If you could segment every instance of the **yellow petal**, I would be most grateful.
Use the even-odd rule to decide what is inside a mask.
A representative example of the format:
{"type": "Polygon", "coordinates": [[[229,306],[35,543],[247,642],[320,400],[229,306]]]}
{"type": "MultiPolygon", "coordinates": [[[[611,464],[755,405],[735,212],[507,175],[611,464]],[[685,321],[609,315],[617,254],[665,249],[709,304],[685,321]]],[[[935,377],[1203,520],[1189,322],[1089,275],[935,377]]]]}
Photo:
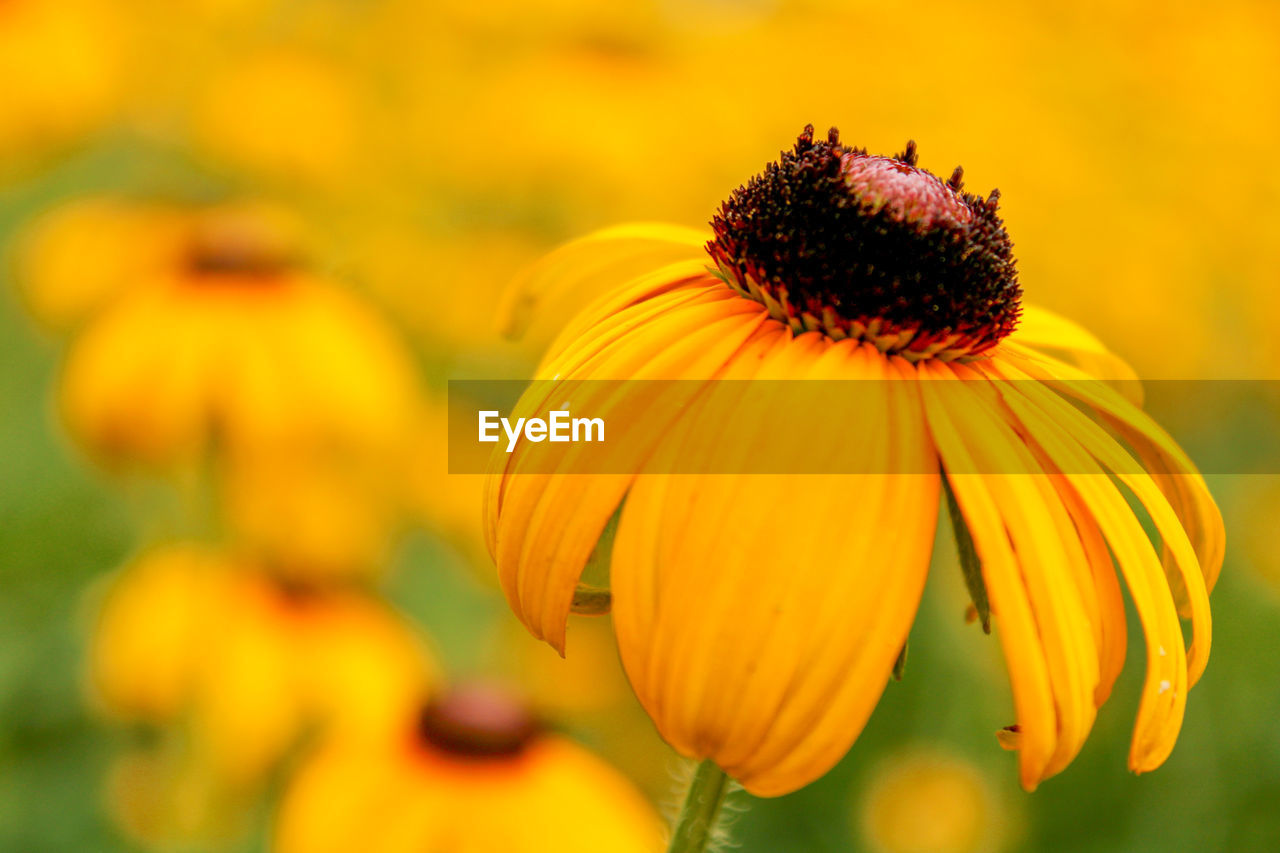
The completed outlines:
{"type": "MultiPolygon", "coordinates": [[[[613,569],[615,623],[623,660],[635,689],[666,739],[687,756],[713,758],[755,794],[778,796],[819,777],[847,751],[878,700],[913,619],[927,569],[938,505],[937,475],[884,475],[898,464],[926,471],[930,451],[924,435],[919,404],[910,385],[884,382],[879,385],[888,396],[879,417],[833,418],[830,433],[814,441],[841,442],[880,457],[867,462],[879,474],[834,476],[643,474],[632,488],[620,522],[613,569]],[[895,530],[894,541],[884,542],[885,529],[895,530]]],[[[780,347],[775,341],[752,354],[757,378],[768,378],[770,365],[798,361],[809,368],[852,378],[885,378],[888,364],[880,354],[851,342],[831,345],[819,335],[804,335],[780,347]]],[[[724,437],[725,460],[747,447],[769,447],[771,424],[763,417],[724,437]]],[[[706,432],[679,428],[673,440],[706,432]]]]}
{"type": "Polygon", "coordinates": [[[638,223],[603,229],[565,244],[539,261],[514,282],[498,311],[499,329],[506,336],[517,336],[524,333],[536,313],[556,314],[555,307],[589,302],[616,288],[619,282],[625,282],[657,268],[679,260],[696,259],[705,267],[708,261],[704,249],[708,236],[703,232],[672,225],[655,223],[638,223]]]}
{"type": "MultiPolygon", "coordinates": [[[[1027,745],[1047,743],[1056,735],[1056,745],[1048,757],[1022,750],[1022,782],[1028,788],[1060,770],[1078,753],[1095,717],[1094,694],[1099,681],[1099,653],[1094,643],[1095,631],[1075,577],[1088,566],[1082,548],[1051,480],[1041,475],[1041,465],[1003,417],[992,386],[964,365],[921,365],[921,373],[935,381],[925,382],[924,394],[930,422],[958,502],[970,526],[983,569],[1007,658],[1010,654],[1010,633],[1038,632],[1057,718],[1040,713],[1026,716],[1018,708],[1018,719],[1027,745]],[[1022,593],[1030,610],[1031,624],[1023,623],[1022,593]],[[1011,602],[1014,618],[1011,622],[1001,599],[1011,602]],[[1044,733],[1045,725],[1052,725],[1056,732],[1044,733]],[[967,455],[956,447],[957,442],[967,447],[967,455]],[[951,376],[963,381],[944,382],[951,376]]],[[[1010,660],[1016,699],[1021,669],[1010,660]]]]}
{"type": "MultiPolygon", "coordinates": [[[[1149,474],[1134,472],[1134,460],[1109,434],[1073,405],[1046,386],[1031,380],[1011,365],[1002,365],[993,359],[989,370],[1019,381],[1002,385],[1004,398],[1043,447],[1047,434],[1052,434],[1059,442],[1076,443],[1132,491],[1150,516],[1158,531],[1171,568],[1176,572],[1193,624],[1194,636],[1188,659],[1189,683],[1193,685],[1203,673],[1208,658],[1212,628],[1207,587],[1194,550],[1175,511],[1149,474]]],[[[1072,464],[1068,457],[1060,456],[1058,464],[1072,464]]]]}
{"type": "MultiPolygon", "coordinates": [[[[498,447],[485,490],[488,534],[502,586],[514,611],[533,633],[563,652],[565,625],[578,579],[608,519],[612,516],[634,476],[629,474],[577,476],[592,459],[584,445],[530,446],[522,442],[511,455],[498,447]]],[[[730,297],[679,304],[624,333],[597,352],[582,353],[577,363],[564,362],[559,379],[708,379],[715,376],[767,317],[758,305],[730,297]]],[[[586,383],[577,408],[618,424],[629,423],[650,407],[652,395],[668,392],[672,386],[640,381],[624,383],[586,383]]],[[[618,471],[634,471],[659,438],[665,424],[653,419],[647,426],[648,443],[642,437],[619,444],[618,471]]],[[[516,407],[516,414],[549,408],[551,381],[534,385],[516,407]]],[[[694,394],[700,386],[692,381],[676,387],[679,393],[694,394]]],[[[660,409],[673,418],[679,414],[678,406],[660,409]]],[[[623,310],[649,312],[643,304],[623,310]]]]}
{"type": "Polygon", "coordinates": [[[1142,391],[1136,372],[1122,359],[1108,350],[1100,340],[1081,326],[1039,306],[1024,304],[1017,328],[1001,346],[1020,351],[1024,348],[1039,353],[1058,357],[1097,379],[1111,383],[1135,405],[1142,404],[1142,391]]]}
{"type": "MultiPolygon", "coordinates": [[[[1033,431],[1035,440],[1064,475],[1098,524],[1120,566],[1143,625],[1147,643],[1147,673],[1130,756],[1130,767],[1138,773],[1155,768],[1166,759],[1174,744],[1184,715],[1189,670],[1178,617],[1171,591],[1153,547],[1125,499],[1102,468],[1081,445],[1079,436],[1088,434],[1081,426],[1068,433],[1060,422],[1033,407],[1020,407],[1018,415],[1033,431]]],[[[1207,631],[1207,600],[1204,612],[1200,614],[1200,631],[1207,631]]],[[[1071,423],[1064,410],[1056,415],[1071,423]]]]}
{"type": "MultiPolygon", "coordinates": [[[[1144,469],[1149,472],[1172,506],[1194,548],[1208,590],[1212,590],[1222,566],[1225,548],[1225,531],[1220,511],[1195,465],[1171,437],[1149,416],[1135,405],[1071,366],[1045,357],[1029,358],[1010,352],[1005,359],[1031,377],[1084,404],[1103,418],[1137,453],[1144,469]]],[[[1171,553],[1165,552],[1164,561],[1181,613],[1189,615],[1190,607],[1171,553]]]]}

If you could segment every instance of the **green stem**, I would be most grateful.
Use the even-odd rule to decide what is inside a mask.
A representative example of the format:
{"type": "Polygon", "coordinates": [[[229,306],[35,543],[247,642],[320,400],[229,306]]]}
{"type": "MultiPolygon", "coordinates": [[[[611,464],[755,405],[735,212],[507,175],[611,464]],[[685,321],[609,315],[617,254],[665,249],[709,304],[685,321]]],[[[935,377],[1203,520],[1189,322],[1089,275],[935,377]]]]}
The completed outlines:
{"type": "Polygon", "coordinates": [[[668,849],[668,853],[703,853],[714,834],[722,807],[729,790],[730,781],[724,772],[712,761],[704,760],[698,766],[692,779],[668,849]]]}

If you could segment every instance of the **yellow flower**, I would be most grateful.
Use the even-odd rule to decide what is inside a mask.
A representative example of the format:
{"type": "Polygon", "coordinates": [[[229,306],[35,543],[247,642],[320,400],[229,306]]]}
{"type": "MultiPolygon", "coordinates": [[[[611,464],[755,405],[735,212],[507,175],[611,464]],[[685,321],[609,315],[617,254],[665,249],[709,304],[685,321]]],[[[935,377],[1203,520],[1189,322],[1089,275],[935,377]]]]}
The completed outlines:
{"type": "Polygon", "coordinates": [[[98,309],[130,288],[152,279],[182,263],[184,219],[173,210],[149,204],[105,197],[81,199],[58,207],[39,217],[21,237],[16,255],[17,277],[29,312],[45,326],[63,332],[79,325],[98,309]]]}
{"type": "Polygon", "coordinates": [[[185,218],[177,264],[132,284],[93,317],[69,348],[60,389],[61,410],[72,436],[107,467],[142,469],[189,476],[211,461],[224,502],[224,518],[236,540],[270,561],[284,576],[303,580],[366,573],[380,564],[404,500],[395,474],[420,413],[416,369],[411,356],[385,321],[354,296],[294,264],[296,238],[288,221],[270,208],[228,207],[185,218]]]}
{"type": "Polygon", "coordinates": [[[185,720],[191,740],[190,759],[204,774],[231,788],[257,785],[310,725],[348,734],[384,731],[426,695],[434,670],[420,640],[383,605],[352,592],[308,592],[283,587],[246,566],[195,546],[176,545],[150,551],[125,570],[107,591],[93,629],[90,648],[90,678],[95,699],[112,716],[161,726],[185,720]]]}
{"type": "Polygon", "coordinates": [[[961,758],[931,750],[920,750],[908,755],[895,755],[878,770],[862,803],[861,824],[872,849],[881,853],[990,853],[1003,847],[1009,834],[1010,819],[996,794],[979,769],[961,758]]]}
{"type": "Polygon", "coordinates": [[[113,119],[121,97],[127,34],[120,11],[97,0],[66,0],[60,3],[43,0],[10,0],[0,7],[0,78],[6,81],[4,97],[0,98],[0,154],[8,160],[0,170],[0,174],[7,172],[15,152],[69,142],[113,119]]]}
{"type": "Polygon", "coordinates": [[[188,462],[218,448],[289,446],[383,447],[398,440],[415,406],[415,379],[410,358],[383,322],[360,302],[328,282],[297,269],[286,254],[291,248],[270,221],[235,210],[213,212],[195,223],[182,265],[142,287],[135,287],[99,315],[73,344],[64,369],[61,403],[70,431],[92,452],[110,462],[163,465],[188,462]]]}
{"type": "MultiPolygon", "coordinates": [[[[917,167],[914,145],[893,159],[813,138],[811,127],[782,159],[732,196],[715,219],[711,270],[698,240],[653,228],[622,229],[572,245],[533,280],[586,290],[613,284],[566,327],[537,372],[542,393],[555,380],[684,379],[683,386],[708,387],[713,379],[877,379],[878,407],[853,411],[832,399],[830,427],[806,441],[866,475],[613,473],[584,476],[583,455],[552,456],[550,470],[530,457],[549,445],[524,443],[496,457],[486,493],[486,535],[504,590],[517,615],[534,634],[561,650],[579,576],[608,521],[619,513],[610,567],[615,631],[629,680],[665,739],[686,756],[712,759],[754,794],[782,795],[819,777],[847,751],[878,701],[908,635],[926,577],[943,483],[981,567],[978,597],[988,596],[1013,685],[1022,784],[1029,790],[1067,765],[1079,750],[1122,665],[1127,630],[1116,567],[1130,588],[1147,643],[1147,675],[1128,764],[1137,773],[1158,767],[1174,747],[1189,689],[1203,671],[1210,644],[1208,597],[1224,554],[1221,516],[1191,460],[1139,408],[1102,381],[1129,375],[1093,336],[1068,321],[1021,304],[1011,250],[993,195],[985,199],[963,192],[960,170],[946,182],[917,167]],[[1161,535],[1166,568],[1119,485],[1135,496],[1161,535]],[[685,260],[648,266],[661,243],[684,245],[685,260]],[[1194,641],[1184,645],[1179,610],[1193,620],[1194,641]]],[[[713,452],[727,458],[787,457],[788,445],[769,433],[768,419],[721,425],[713,452]]],[[[618,422],[654,401],[644,382],[580,397],[591,415],[618,422]]],[[[708,395],[690,394],[673,426],[628,449],[641,459],[679,450],[708,395]]],[[[522,415],[550,408],[538,395],[517,405],[522,415]]]]}
{"type": "Polygon", "coordinates": [[[403,324],[435,351],[451,353],[482,350],[488,358],[500,344],[516,351],[517,347],[499,338],[492,327],[493,305],[502,298],[503,283],[536,258],[540,251],[536,242],[510,229],[471,228],[440,234],[378,222],[353,234],[345,250],[349,253],[354,275],[382,302],[393,307],[403,324]],[[452,283],[466,281],[466,287],[452,288],[452,283]]]}
{"type": "Polygon", "coordinates": [[[490,688],[464,687],[430,703],[415,725],[402,725],[392,737],[375,740],[332,739],[302,766],[286,791],[277,823],[274,848],[282,853],[322,853],[359,849],[373,853],[426,850],[453,853],[526,853],[559,851],[589,853],[653,853],[661,849],[662,826],[650,805],[619,773],[569,739],[543,732],[519,705],[490,688]]]}
{"type": "Polygon", "coordinates": [[[197,100],[193,131],[198,147],[224,165],[276,180],[329,185],[350,179],[352,170],[360,165],[360,130],[368,124],[361,112],[361,100],[353,80],[337,65],[320,56],[288,48],[266,51],[234,64],[212,79],[205,93],[197,100]]]}
{"type": "Polygon", "coordinates": [[[294,583],[324,583],[375,576],[385,569],[395,534],[401,529],[404,512],[394,444],[377,453],[349,454],[328,449],[276,445],[249,449],[228,456],[220,472],[220,494],[225,526],[237,546],[257,556],[275,576],[294,583]]]}

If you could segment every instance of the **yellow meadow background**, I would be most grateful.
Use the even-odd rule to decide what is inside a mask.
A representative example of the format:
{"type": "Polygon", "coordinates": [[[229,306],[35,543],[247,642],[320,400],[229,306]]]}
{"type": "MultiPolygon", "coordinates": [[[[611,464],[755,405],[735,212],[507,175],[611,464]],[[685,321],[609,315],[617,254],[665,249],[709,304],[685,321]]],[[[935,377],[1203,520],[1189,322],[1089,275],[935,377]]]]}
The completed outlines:
{"type": "MultiPolygon", "coordinates": [[[[943,175],[960,163],[972,191],[998,188],[1027,298],[1083,322],[1150,380],[1280,377],[1280,6],[1270,2],[837,2],[833,0],[524,0],[0,0],[0,614],[0,850],[269,850],[279,806],[317,741],[398,722],[422,691],[476,676],[503,684],[663,806],[678,763],[628,693],[605,621],[578,619],[568,660],[526,637],[505,608],[480,537],[477,482],[445,474],[446,380],[523,377],[570,304],[552,305],[523,342],[502,340],[494,309],[511,278],[559,241],[620,221],[653,220],[703,227],[725,195],[791,144],[804,125],[838,126],[845,141],[887,155],[916,139],[924,167],[943,175]],[[199,276],[241,277],[213,295],[188,286],[199,276]],[[254,288],[260,277],[287,280],[287,298],[254,288]]],[[[1017,791],[1014,762],[994,738],[1013,711],[995,642],[964,621],[962,584],[948,541],[941,541],[902,683],[892,685],[852,753],[825,779],[785,799],[754,802],[732,829],[742,851],[1271,851],[1280,829],[1280,477],[1211,477],[1228,523],[1228,561],[1214,599],[1218,642],[1172,759],[1157,773],[1134,779],[1123,764],[1140,677],[1131,665],[1078,761],[1031,797],[1017,791]]]]}

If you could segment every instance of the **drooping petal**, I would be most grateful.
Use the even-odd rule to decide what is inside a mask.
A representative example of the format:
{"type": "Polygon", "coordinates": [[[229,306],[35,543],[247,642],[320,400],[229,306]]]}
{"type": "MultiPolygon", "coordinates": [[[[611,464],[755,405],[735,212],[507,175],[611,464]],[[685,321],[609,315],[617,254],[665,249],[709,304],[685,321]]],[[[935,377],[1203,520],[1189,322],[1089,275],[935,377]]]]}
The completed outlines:
{"type": "MultiPolygon", "coordinates": [[[[1064,475],[1099,526],[1123,572],[1147,638],[1147,673],[1130,756],[1130,766],[1136,773],[1154,769],[1168,757],[1180,729],[1189,683],[1187,658],[1173,597],[1154,549],[1133,512],[1103,466],[1123,467],[1122,460],[1110,456],[1100,429],[1094,434],[1078,418],[1088,422],[1077,410],[1072,416],[1068,403],[1057,409],[1046,399],[1038,401],[1043,408],[1018,402],[1016,395],[1022,393],[1006,382],[1004,388],[1029,436],[1064,475]],[[1095,452],[1104,459],[1094,459],[1095,452]]],[[[1163,518],[1157,526],[1172,537],[1165,545],[1174,549],[1184,563],[1193,558],[1184,537],[1180,548],[1171,512],[1147,482],[1116,471],[1116,476],[1134,488],[1153,515],[1163,518]]],[[[1199,647],[1193,646],[1195,670],[1202,668],[1208,640],[1207,595],[1200,586],[1195,608],[1199,647]]],[[[1036,391],[1035,384],[1027,384],[1026,393],[1036,391]]]]}
{"type": "Polygon", "coordinates": [[[981,560],[996,623],[1010,668],[1023,746],[1020,759],[1022,782],[1029,789],[1066,766],[1082,746],[1095,718],[1094,696],[1099,683],[1099,656],[1088,600],[1082,595],[1076,574],[1087,566],[1083,547],[1051,478],[1004,417],[991,385],[964,365],[924,364],[920,366],[927,416],[945,468],[981,560]]]}
{"type": "Polygon", "coordinates": [[[1051,433],[1060,441],[1073,441],[1128,488],[1147,511],[1160,536],[1169,565],[1177,574],[1178,588],[1186,598],[1188,614],[1193,622],[1193,641],[1188,657],[1189,683],[1193,685],[1204,671],[1211,643],[1212,624],[1206,583],[1193,547],[1173,507],[1150,474],[1134,472],[1135,461],[1115,439],[1082,412],[1047,386],[1030,380],[1016,368],[992,359],[987,370],[1015,381],[1001,383],[1002,395],[1038,443],[1045,446],[1045,432],[1051,433]]]}
{"type": "Polygon", "coordinates": [[[1106,701],[1123,667],[1127,650],[1127,624],[1124,603],[1113,559],[1098,525],[1077,493],[1062,478],[1054,478],[1054,483],[1080,539],[1087,562],[1093,593],[1096,597],[1096,642],[1099,649],[1099,683],[1095,689],[1094,704],[1099,708],[1106,701]]]}
{"type": "MultiPolygon", "coordinates": [[[[1171,505],[1194,548],[1208,591],[1212,590],[1221,568],[1225,550],[1225,530],[1220,512],[1196,466],[1163,428],[1138,407],[1081,371],[1048,356],[1012,350],[1000,353],[1001,358],[1030,377],[1083,404],[1095,412],[1131,446],[1171,505]]],[[[1190,604],[1172,553],[1166,549],[1163,560],[1181,614],[1190,616],[1190,604]]]]}
{"type": "MultiPolygon", "coordinates": [[[[886,684],[914,616],[927,569],[938,502],[939,479],[936,474],[889,474],[896,470],[928,471],[931,456],[914,387],[909,383],[877,382],[884,399],[879,411],[832,418],[830,431],[812,437],[840,455],[855,447],[865,454],[866,474],[789,476],[743,473],[702,476],[663,473],[641,474],[627,499],[615,544],[613,574],[615,624],[623,661],[639,697],[665,737],[683,754],[714,759],[755,794],[783,794],[817,778],[841,757],[859,733],[886,684]]],[[[782,375],[796,378],[888,379],[886,359],[872,348],[807,334],[760,354],[753,375],[760,380],[775,375],[769,368],[787,363],[782,375]]],[[[770,448],[771,430],[786,423],[781,413],[773,422],[766,415],[728,425],[720,452],[729,460],[743,448],[770,448]]],[[[673,432],[670,442],[702,434],[693,428],[673,432]]]]}
{"type": "Polygon", "coordinates": [[[1136,372],[1122,359],[1107,349],[1099,339],[1078,324],[1038,306],[1023,304],[1017,328],[1001,346],[1010,349],[1025,349],[1058,357],[1096,379],[1111,383],[1135,405],[1142,405],[1142,391],[1136,372]]]}
{"type": "MultiPolygon", "coordinates": [[[[514,611],[534,635],[545,640],[563,653],[565,625],[579,577],[603,529],[633,480],[632,474],[590,471],[590,456],[581,444],[527,446],[522,441],[510,455],[498,448],[486,491],[487,534],[503,588],[514,611]]],[[[576,359],[557,364],[557,378],[565,381],[622,379],[637,380],[623,384],[604,382],[586,383],[575,400],[576,409],[621,425],[636,420],[654,404],[654,396],[672,392],[670,385],[643,382],[652,379],[698,379],[677,385],[676,393],[693,396],[703,382],[715,377],[766,318],[760,307],[736,298],[693,299],[653,316],[644,302],[622,310],[649,313],[648,319],[595,350],[582,350],[576,359]]],[[[651,436],[635,436],[618,444],[618,472],[635,471],[661,435],[663,423],[650,416],[651,436]]],[[[516,408],[517,416],[550,409],[549,381],[533,386],[516,408]]],[[[672,419],[680,407],[666,406],[672,419]]]]}

